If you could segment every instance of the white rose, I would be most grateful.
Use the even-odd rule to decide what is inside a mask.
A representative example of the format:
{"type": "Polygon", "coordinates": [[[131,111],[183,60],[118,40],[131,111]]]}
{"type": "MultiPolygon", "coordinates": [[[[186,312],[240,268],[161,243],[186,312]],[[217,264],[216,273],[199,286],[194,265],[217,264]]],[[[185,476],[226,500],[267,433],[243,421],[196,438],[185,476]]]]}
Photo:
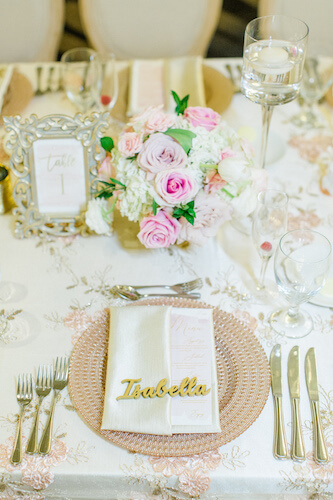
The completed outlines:
{"type": "Polygon", "coordinates": [[[247,163],[244,155],[240,154],[236,154],[235,156],[229,157],[221,160],[218,166],[218,171],[222,179],[229,183],[236,182],[243,179],[247,179],[248,170],[247,163]]]}
{"type": "Polygon", "coordinates": [[[89,228],[98,234],[110,235],[112,231],[111,225],[113,218],[113,212],[110,212],[109,204],[106,199],[99,198],[95,198],[88,202],[88,208],[86,212],[85,217],[86,223],[89,228]]]}

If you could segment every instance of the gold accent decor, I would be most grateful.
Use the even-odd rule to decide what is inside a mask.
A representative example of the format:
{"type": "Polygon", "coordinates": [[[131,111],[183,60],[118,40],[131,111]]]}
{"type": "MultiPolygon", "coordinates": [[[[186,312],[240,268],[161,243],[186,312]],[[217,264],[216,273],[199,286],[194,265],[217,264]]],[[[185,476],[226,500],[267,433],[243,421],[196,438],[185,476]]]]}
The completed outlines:
{"type": "Polygon", "coordinates": [[[83,420],[99,435],[110,442],[135,452],[156,456],[187,456],[213,450],[231,441],[247,430],[250,425],[258,418],[267,400],[270,388],[270,374],[268,361],[265,353],[259,342],[251,330],[232,315],[205,303],[187,299],[155,299],[142,301],[139,305],[170,305],[174,307],[203,308],[213,308],[218,384],[218,393],[221,433],[175,434],[171,436],[152,435],[108,430],[101,430],[104,399],[109,324],[109,309],[105,309],[103,314],[91,324],[76,343],[71,356],[69,379],[69,392],[73,405],[83,420]]]}
{"type": "Polygon", "coordinates": [[[166,387],[167,380],[165,377],[159,381],[156,387],[146,387],[142,389],[139,383],[142,379],[125,379],[120,382],[128,384],[123,395],[116,398],[117,400],[124,399],[137,399],[141,396],[144,398],[156,398],[154,397],[162,398],[167,394],[174,398],[178,393],[181,397],[190,396],[205,396],[210,392],[210,388],[206,390],[206,385],[200,384],[197,385],[197,377],[192,377],[190,380],[189,377],[185,377],[179,386],[175,385],[171,386],[168,390],[166,387]],[[138,385],[133,388],[134,384],[138,385]],[[133,392],[131,393],[132,388],[133,392]]]}
{"type": "Polygon", "coordinates": [[[75,234],[88,235],[88,229],[85,223],[84,210],[78,215],[68,214],[44,214],[39,211],[37,202],[35,173],[34,166],[33,143],[39,139],[75,139],[81,143],[84,151],[85,172],[81,174],[85,176],[87,199],[87,204],[97,182],[97,164],[103,160],[105,152],[100,145],[100,140],[108,126],[107,121],[108,113],[93,113],[87,117],[79,113],[74,117],[63,115],[49,115],[39,119],[35,114],[24,120],[20,116],[10,117],[4,117],[5,130],[9,133],[6,145],[8,150],[12,151],[10,162],[11,169],[18,180],[13,189],[13,197],[17,207],[13,211],[15,218],[15,228],[14,233],[17,238],[29,237],[35,235],[44,235],[63,236],[75,234]]]}

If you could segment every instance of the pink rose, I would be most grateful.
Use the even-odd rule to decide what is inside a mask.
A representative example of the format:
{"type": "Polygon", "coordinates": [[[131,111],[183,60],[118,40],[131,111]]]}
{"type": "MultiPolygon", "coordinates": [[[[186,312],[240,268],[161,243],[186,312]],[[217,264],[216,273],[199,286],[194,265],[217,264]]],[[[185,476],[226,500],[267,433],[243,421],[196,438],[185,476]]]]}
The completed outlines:
{"type": "Polygon", "coordinates": [[[173,116],[165,113],[158,109],[154,109],[149,116],[145,124],[145,132],[149,134],[156,132],[164,132],[174,125],[175,120],[173,116]]]}
{"type": "Polygon", "coordinates": [[[152,135],[144,142],[143,147],[137,158],[140,167],[148,172],[148,179],[152,179],[156,173],[168,169],[180,168],[185,166],[187,161],[187,156],[183,148],[171,137],[162,133],[157,133],[152,135]]]}
{"type": "Polygon", "coordinates": [[[203,245],[208,239],[217,234],[219,227],[227,221],[231,219],[232,207],[217,195],[208,195],[202,192],[200,192],[195,199],[195,204],[194,208],[196,216],[193,226],[184,218],[181,219],[182,226],[177,241],[179,243],[186,241],[194,243],[198,245],[203,245]]]}
{"type": "Polygon", "coordinates": [[[109,178],[114,178],[116,174],[116,171],[114,166],[112,162],[111,156],[107,155],[101,164],[98,169],[98,177],[102,179],[103,180],[108,181],[111,179],[109,178]]]}
{"type": "Polygon", "coordinates": [[[215,169],[212,169],[208,171],[208,172],[205,180],[206,184],[204,188],[205,193],[213,194],[222,189],[227,183],[226,181],[221,178],[220,174],[215,171],[215,169]]]}
{"type": "Polygon", "coordinates": [[[118,143],[118,149],[122,156],[127,157],[131,157],[140,152],[142,148],[143,142],[142,134],[138,134],[134,132],[126,132],[120,136],[118,143]]]}
{"type": "Polygon", "coordinates": [[[202,107],[196,106],[198,107],[189,107],[185,109],[184,115],[190,122],[194,127],[201,126],[205,128],[206,130],[210,131],[216,127],[220,121],[220,115],[214,111],[210,108],[202,107]]]}
{"type": "Polygon", "coordinates": [[[167,170],[157,174],[155,180],[155,188],[157,193],[165,203],[171,206],[177,205],[181,203],[185,203],[193,199],[197,193],[199,188],[197,182],[183,170],[167,170]]]}
{"type": "Polygon", "coordinates": [[[168,247],[176,242],[181,226],[179,221],[171,216],[165,210],[161,210],[154,216],[153,214],[142,219],[140,223],[140,232],[138,233],[138,237],[141,243],[147,248],[155,248],[168,247]]]}

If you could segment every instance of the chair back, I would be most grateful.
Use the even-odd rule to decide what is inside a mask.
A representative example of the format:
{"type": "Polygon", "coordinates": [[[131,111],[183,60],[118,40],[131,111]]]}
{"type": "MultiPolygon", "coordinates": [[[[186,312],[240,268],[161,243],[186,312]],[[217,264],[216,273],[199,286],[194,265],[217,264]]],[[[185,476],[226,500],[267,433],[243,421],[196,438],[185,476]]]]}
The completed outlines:
{"type": "Polygon", "coordinates": [[[56,60],[64,25],[64,0],[0,0],[0,63],[43,61],[52,61],[56,60]]]}
{"type": "Polygon", "coordinates": [[[333,0],[259,0],[258,5],[258,16],[264,16],[278,14],[293,16],[303,20],[309,27],[309,43],[312,41],[320,41],[333,43],[333,32],[332,28],[333,10],[333,0]]]}
{"type": "Polygon", "coordinates": [[[137,59],[162,58],[197,55],[204,56],[217,26],[221,12],[223,0],[79,0],[79,10],[83,29],[93,48],[101,53],[114,53],[117,59],[137,59]]]}

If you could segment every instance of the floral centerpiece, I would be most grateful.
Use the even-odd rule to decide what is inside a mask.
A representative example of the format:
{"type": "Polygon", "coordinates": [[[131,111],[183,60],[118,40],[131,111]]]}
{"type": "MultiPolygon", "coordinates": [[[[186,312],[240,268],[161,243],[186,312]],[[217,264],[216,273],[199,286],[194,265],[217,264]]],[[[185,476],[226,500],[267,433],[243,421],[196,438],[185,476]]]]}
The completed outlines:
{"type": "Polygon", "coordinates": [[[108,153],[98,169],[100,188],[95,198],[89,202],[86,217],[87,225],[98,234],[107,234],[111,231],[112,211],[117,208],[122,216],[139,223],[138,238],[146,248],[158,248],[186,242],[202,244],[217,233],[219,226],[233,218],[241,218],[250,214],[255,208],[257,193],[265,187],[266,171],[256,168],[253,161],[254,153],[252,146],[223,121],[218,113],[209,108],[187,106],[189,96],[181,99],[173,92],[176,105],[175,114],[165,113],[161,107],[151,107],[130,119],[121,133],[116,146],[110,137],[102,137],[101,144],[108,153]]]}

